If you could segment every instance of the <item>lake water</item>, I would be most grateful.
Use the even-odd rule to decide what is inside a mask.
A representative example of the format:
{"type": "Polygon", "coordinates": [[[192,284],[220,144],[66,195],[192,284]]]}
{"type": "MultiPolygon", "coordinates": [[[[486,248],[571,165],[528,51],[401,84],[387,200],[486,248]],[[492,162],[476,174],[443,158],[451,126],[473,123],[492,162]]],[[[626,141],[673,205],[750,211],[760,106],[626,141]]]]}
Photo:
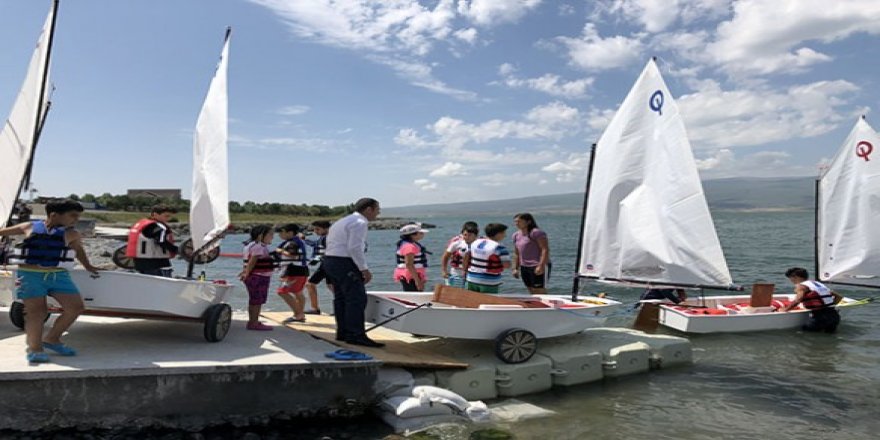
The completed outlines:
{"type": "MultiPolygon", "coordinates": [[[[843,439],[876,439],[880,433],[880,321],[880,306],[874,303],[849,311],[835,335],[805,334],[795,330],[737,335],[705,335],[692,337],[695,361],[692,367],[655,371],[646,375],[569,388],[556,388],[545,393],[520,397],[524,401],[558,412],[554,417],[501,426],[522,439],[637,439],[641,438],[680,439],[722,438],[727,439],[806,439],[828,437],[843,439]]],[[[792,288],[782,274],[789,266],[813,267],[813,235],[812,212],[745,213],[720,211],[713,216],[734,280],[738,283],[771,282],[787,292],[792,288]]],[[[550,294],[570,294],[580,221],[577,216],[536,216],[539,226],[549,234],[553,269],[549,285],[550,294]]],[[[370,290],[399,290],[399,286],[391,279],[397,231],[370,231],[368,259],[375,275],[370,290]]],[[[511,217],[425,218],[420,220],[438,225],[423,242],[431,252],[430,282],[439,281],[439,262],[445,242],[457,233],[463,221],[513,223],[511,217]]],[[[358,421],[345,429],[357,438],[381,438],[392,432],[380,422],[358,421]]],[[[241,268],[239,259],[223,258],[207,267],[209,276],[233,279],[241,268]]],[[[588,292],[605,291],[624,302],[633,302],[641,295],[641,289],[626,289],[587,284],[588,292]]],[[[240,252],[243,236],[231,236],[224,242],[224,252],[240,252]]],[[[521,282],[507,275],[502,292],[522,292],[521,282]]],[[[230,302],[239,310],[246,304],[246,293],[241,285],[230,302]]],[[[859,298],[878,294],[874,291],[837,289],[848,296],[859,298]]],[[[283,310],[287,307],[271,294],[266,309],[283,310]]],[[[609,325],[629,326],[634,316],[618,316],[609,325]]],[[[322,310],[332,310],[328,292],[321,290],[322,310]]],[[[463,438],[459,431],[448,433],[447,438],[463,438]]]]}

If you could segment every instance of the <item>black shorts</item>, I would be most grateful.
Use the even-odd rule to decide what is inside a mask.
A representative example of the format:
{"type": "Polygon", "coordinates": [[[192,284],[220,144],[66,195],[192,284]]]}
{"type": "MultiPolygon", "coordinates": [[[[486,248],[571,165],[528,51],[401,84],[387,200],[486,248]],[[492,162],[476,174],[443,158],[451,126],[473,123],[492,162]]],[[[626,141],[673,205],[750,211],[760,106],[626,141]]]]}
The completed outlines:
{"type": "MultiPolygon", "coordinates": [[[[308,283],[315,284],[315,285],[319,284],[326,279],[326,273],[323,267],[323,264],[321,264],[308,279],[308,283]]],[[[327,284],[330,284],[329,279],[327,284]]]]}
{"type": "Polygon", "coordinates": [[[531,288],[545,288],[546,284],[545,280],[549,279],[552,266],[549,262],[545,268],[544,274],[536,275],[535,272],[536,267],[520,266],[520,276],[525,286],[531,288]]]}
{"type": "Polygon", "coordinates": [[[835,307],[827,307],[811,311],[807,323],[801,329],[805,331],[811,331],[831,333],[835,333],[840,321],[840,315],[835,307]]]}
{"type": "Polygon", "coordinates": [[[417,286],[415,280],[407,280],[402,277],[398,280],[402,287],[404,292],[418,292],[420,291],[417,286]]]}

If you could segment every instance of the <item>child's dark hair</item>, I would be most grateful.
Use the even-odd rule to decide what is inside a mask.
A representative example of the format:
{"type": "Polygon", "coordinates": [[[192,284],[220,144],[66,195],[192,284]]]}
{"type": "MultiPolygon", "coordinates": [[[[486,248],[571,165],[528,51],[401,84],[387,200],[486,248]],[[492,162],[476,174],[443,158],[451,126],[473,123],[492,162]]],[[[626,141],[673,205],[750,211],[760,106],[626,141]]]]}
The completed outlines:
{"type": "Polygon", "coordinates": [[[260,240],[265,234],[273,232],[272,226],[267,224],[260,224],[252,226],[249,232],[250,236],[250,239],[244,242],[246,244],[260,240]]]}
{"type": "Polygon", "coordinates": [[[327,229],[331,226],[331,222],[327,220],[316,220],[311,223],[311,226],[316,227],[321,227],[319,228],[327,229]]]}
{"type": "Polygon", "coordinates": [[[277,232],[294,232],[292,233],[297,234],[301,231],[301,227],[296,224],[290,223],[281,226],[276,229],[277,232]]]}
{"type": "Polygon", "coordinates": [[[177,209],[169,205],[163,204],[155,204],[151,209],[151,214],[157,214],[170,213],[175,214],[178,212],[177,209]]]}
{"type": "Polygon", "coordinates": [[[475,234],[479,234],[479,228],[477,223],[473,221],[466,221],[462,226],[461,231],[462,233],[467,232],[475,234]]]}
{"type": "Polygon", "coordinates": [[[538,226],[532,214],[528,213],[519,213],[514,216],[515,219],[520,219],[526,222],[527,226],[527,230],[530,234],[533,229],[538,228],[538,226]]]}
{"type": "Polygon", "coordinates": [[[82,212],[85,210],[79,202],[69,199],[57,199],[48,202],[45,207],[46,214],[51,215],[52,213],[63,214],[70,212],[82,212]]]}
{"type": "Polygon", "coordinates": [[[808,271],[806,269],[798,267],[791,267],[784,273],[787,278],[794,276],[799,278],[808,279],[809,277],[808,271]]]}
{"type": "Polygon", "coordinates": [[[507,230],[508,228],[506,225],[497,223],[491,223],[486,225],[484,230],[487,237],[493,237],[498,234],[507,230]]]}

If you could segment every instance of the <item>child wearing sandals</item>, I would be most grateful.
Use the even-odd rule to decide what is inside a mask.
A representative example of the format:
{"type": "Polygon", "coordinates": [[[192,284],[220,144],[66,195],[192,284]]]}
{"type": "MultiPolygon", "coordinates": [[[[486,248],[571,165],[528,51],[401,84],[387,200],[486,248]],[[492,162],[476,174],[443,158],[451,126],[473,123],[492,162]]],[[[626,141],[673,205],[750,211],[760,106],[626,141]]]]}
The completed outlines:
{"type": "Polygon", "coordinates": [[[243,253],[244,267],[238,278],[245,283],[249,297],[248,313],[249,318],[246,328],[250,330],[263,331],[270,331],[274,328],[259,321],[260,314],[262,305],[266,303],[270,281],[275,265],[275,259],[271,256],[268,245],[272,242],[274,233],[270,225],[256,225],[250,229],[250,240],[246,241],[243,253]]]}
{"type": "Polygon", "coordinates": [[[292,310],[294,314],[282,323],[305,322],[305,298],[303,291],[309,276],[308,261],[305,242],[299,237],[300,229],[297,224],[287,224],[277,229],[280,237],[284,241],[272,252],[282,269],[281,284],[277,291],[278,294],[292,310]]]}

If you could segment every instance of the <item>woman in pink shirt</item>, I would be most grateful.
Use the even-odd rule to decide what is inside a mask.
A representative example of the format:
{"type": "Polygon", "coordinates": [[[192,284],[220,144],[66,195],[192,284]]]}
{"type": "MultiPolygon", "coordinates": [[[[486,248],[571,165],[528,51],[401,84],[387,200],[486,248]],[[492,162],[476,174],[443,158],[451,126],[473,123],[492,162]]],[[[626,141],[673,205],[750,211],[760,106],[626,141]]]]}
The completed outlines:
{"type": "Polygon", "coordinates": [[[546,281],[549,277],[551,267],[549,246],[547,234],[538,228],[533,216],[529,213],[519,213],[513,219],[518,230],[512,236],[514,243],[513,276],[521,279],[531,294],[547,294],[546,281]]]}
{"type": "Polygon", "coordinates": [[[424,289],[427,277],[427,251],[425,247],[419,243],[427,231],[418,223],[404,225],[400,230],[400,240],[397,244],[396,259],[397,265],[394,272],[394,279],[400,282],[404,291],[423,291],[424,289]]]}

